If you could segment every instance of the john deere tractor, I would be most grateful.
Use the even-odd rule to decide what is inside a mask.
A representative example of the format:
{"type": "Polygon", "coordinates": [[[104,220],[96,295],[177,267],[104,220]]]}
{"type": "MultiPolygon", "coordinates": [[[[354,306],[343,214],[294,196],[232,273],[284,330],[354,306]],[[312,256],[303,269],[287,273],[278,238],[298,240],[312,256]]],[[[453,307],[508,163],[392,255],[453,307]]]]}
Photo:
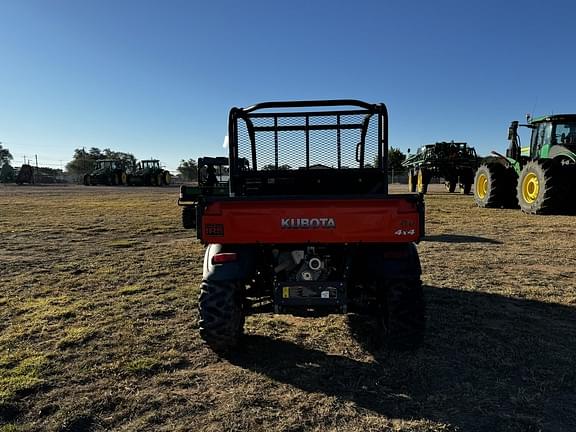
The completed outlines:
{"type": "Polygon", "coordinates": [[[153,160],[143,160],[137,163],[128,174],[128,184],[133,185],[156,186],[160,186],[169,185],[171,181],[171,177],[170,172],[162,168],[159,160],[151,159],[153,160]]]}
{"type": "Polygon", "coordinates": [[[509,127],[508,138],[510,143],[505,156],[495,152],[489,162],[482,164],[476,172],[474,184],[474,198],[479,207],[521,208],[522,212],[534,214],[566,213],[573,211],[572,191],[576,177],[576,114],[560,114],[535,118],[527,117],[527,125],[514,120],[509,127]],[[530,145],[522,148],[518,131],[519,126],[528,128],[532,130],[530,145]]]}
{"type": "Polygon", "coordinates": [[[101,185],[121,186],[127,184],[127,176],[124,162],[119,160],[107,159],[101,159],[95,161],[94,169],[89,173],[85,174],[83,180],[84,185],[88,186],[101,185]]]}

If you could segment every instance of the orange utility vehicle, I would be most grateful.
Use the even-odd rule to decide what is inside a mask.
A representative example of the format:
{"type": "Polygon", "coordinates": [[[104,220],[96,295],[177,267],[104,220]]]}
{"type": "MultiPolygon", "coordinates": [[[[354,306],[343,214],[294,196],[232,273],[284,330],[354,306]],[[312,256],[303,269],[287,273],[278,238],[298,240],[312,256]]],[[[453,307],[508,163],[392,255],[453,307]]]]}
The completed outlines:
{"type": "Polygon", "coordinates": [[[387,181],[388,123],[385,104],[371,104],[355,100],[327,100],[260,103],[246,108],[232,108],[229,117],[229,194],[225,196],[201,196],[197,205],[198,217],[197,236],[206,246],[199,304],[200,319],[199,324],[201,337],[217,351],[226,350],[237,344],[243,332],[244,317],[267,303],[276,313],[311,314],[360,312],[376,313],[382,334],[394,345],[413,348],[421,340],[424,328],[424,306],[420,276],[421,270],[416,244],[424,234],[424,201],[420,194],[389,195],[387,181]]]}

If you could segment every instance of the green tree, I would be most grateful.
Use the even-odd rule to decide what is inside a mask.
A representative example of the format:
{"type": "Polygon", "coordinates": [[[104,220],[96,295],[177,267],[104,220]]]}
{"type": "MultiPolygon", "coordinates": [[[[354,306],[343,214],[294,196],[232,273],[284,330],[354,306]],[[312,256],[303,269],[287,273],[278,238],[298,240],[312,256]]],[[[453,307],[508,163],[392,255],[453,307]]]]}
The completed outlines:
{"type": "Polygon", "coordinates": [[[102,158],[106,159],[110,159],[119,160],[123,162],[126,167],[134,167],[137,161],[133,154],[129,153],[112,151],[108,148],[102,151],[102,158]]]}
{"type": "Polygon", "coordinates": [[[198,171],[197,162],[191,158],[187,160],[181,160],[177,170],[185,181],[191,181],[196,180],[198,175],[198,171]]]}
{"type": "Polygon", "coordinates": [[[393,170],[396,173],[404,171],[406,169],[402,166],[402,162],[406,160],[406,154],[402,153],[400,149],[392,147],[389,148],[388,155],[388,169],[389,171],[393,170]]]}
{"type": "Polygon", "coordinates": [[[13,160],[13,157],[10,152],[7,148],[3,148],[3,147],[0,143],[0,167],[7,163],[8,163],[13,160]]]}
{"type": "Polygon", "coordinates": [[[7,162],[5,162],[0,169],[0,182],[5,183],[13,183],[15,180],[15,171],[13,167],[7,162]]]}
{"type": "Polygon", "coordinates": [[[127,167],[131,167],[136,164],[136,159],[133,155],[129,153],[112,151],[112,150],[108,148],[101,151],[99,148],[93,147],[87,151],[83,148],[75,149],[73,159],[66,164],[66,169],[70,174],[77,175],[81,175],[92,171],[96,160],[107,159],[119,160],[125,163],[127,167]]]}
{"type": "Polygon", "coordinates": [[[93,148],[89,151],[87,151],[83,148],[79,149],[75,149],[73,157],[71,161],[66,164],[66,169],[70,174],[75,175],[84,174],[89,172],[93,169],[94,161],[102,157],[99,149],[93,148]]]}

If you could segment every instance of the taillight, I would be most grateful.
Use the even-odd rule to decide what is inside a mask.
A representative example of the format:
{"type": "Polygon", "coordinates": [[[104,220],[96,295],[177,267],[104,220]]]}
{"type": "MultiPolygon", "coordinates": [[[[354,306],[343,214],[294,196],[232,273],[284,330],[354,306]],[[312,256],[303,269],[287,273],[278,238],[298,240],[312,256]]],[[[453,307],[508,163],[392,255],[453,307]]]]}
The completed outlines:
{"type": "Polygon", "coordinates": [[[235,253],[216,253],[212,258],[212,264],[221,264],[229,262],[232,262],[237,260],[237,254],[235,253]]]}

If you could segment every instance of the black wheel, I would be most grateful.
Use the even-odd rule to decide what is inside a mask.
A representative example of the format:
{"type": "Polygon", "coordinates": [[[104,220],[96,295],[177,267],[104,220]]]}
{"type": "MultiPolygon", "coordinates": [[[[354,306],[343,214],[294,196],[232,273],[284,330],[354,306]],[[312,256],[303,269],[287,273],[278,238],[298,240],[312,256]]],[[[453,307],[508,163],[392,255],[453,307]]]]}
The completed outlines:
{"type": "Polygon", "coordinates": [[[200,335],[207,344],[216,351],[220,352],[224,352],[237,345],[243,333],[244,323],[244,298],[243,285],[238,281],[216,281],[204,280],[201,285],[201,290],[199,300],[199,311],[200,315],[199,324],[200,335]]]}
{"type": "Polygon", "coordinates": [[[385,295],[380,304],[380,318],[386,340],[391,347],[402,349],[413,349],[418,347],[421,343],[423,339],[425,328],[425,306],[421,281],[418,279],[412,279],[402,280],[388,281],[384,291],[385,295]]]}
{"type": "Polygon", "coordinates": [[[164,184],[166,185],[170,185],[171,181],[171,175],[169,171],[164,171],[163,176],[164,180],[164,184]]]}
{"type": "Polygon", "coordinates": [[[563,207],[562,196],[562,166],[551,160],[545,160],[543,161],[530,161],[525,165],[520,174],[517,187],[517,197],[521,210],[526,213],[538,214],[542,214],[558,212],[563,207]]]}
{"type": "Polygon", "coordinates": [[[426,194],[427,192],[428,186],[430,179],[430,173],[424,168],[419,168],[417,174],[417,190],[419,193],[426,194]]]}
{"type": "Polygon", "coordinates": [[[124,186],[128,185],[128,176],[126,172],[121,172],[119,175],[119,185],[124,186]]]}
{"type": "Polygon", "coordinates": [[[408,188],[409,192],[416,192],[417,182],[417,176],[415,175],[413,170],[409,170],[408,173],[408,188]]]}
{"type": "Polygon", "coordinates": [[[445,186],[446,190],[450,193],[454,193],[456,188],[456,181],[454,180],[450,180],[445,182],[445,186]]]}
{"type": "MultiPolygon", "coordinates": [[[[473,182],[474,184],[474,177],[475,173],[473,169],[465,169],[460,173],[459,180],[460,192],[465,195],[467,195],[471,193],[473,182]]],[[[511,182],[514,182],[513,178],[511,182]]]]}
{"type": "Polygon", "coordinates": [[[185,206],[182,210],[182,224],[185,229],[195,229],[196,227],[196,207],[194,206],[185,206]]]}
{"type": "Polygon", "coordinates": [[[83,178],[83,184],[86,186],[90,186],[90,176],[89,174],[85,174],[83,178]]]}
{"type": "Polygon", "coordinates": [[[499,163],[482,164],[476,172],[474,183],[474,197],[476,204],[480,207],[487,207],[494,208],[501,207],[512,208],[517,207],[516,194],[515,194],[517,178],[515,171],[511,168],[508,168],[499,163]]]}

